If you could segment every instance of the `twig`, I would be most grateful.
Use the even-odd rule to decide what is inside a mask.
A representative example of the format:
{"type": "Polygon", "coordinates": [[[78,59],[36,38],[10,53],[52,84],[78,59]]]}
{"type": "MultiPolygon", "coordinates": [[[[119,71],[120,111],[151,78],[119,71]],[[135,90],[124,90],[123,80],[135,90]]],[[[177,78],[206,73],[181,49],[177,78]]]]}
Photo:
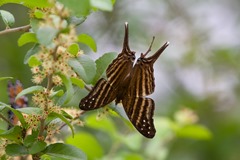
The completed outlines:
{"type": "MultiPolygon", "coordinates": [[[[78,119],[79,117],[85,113],[85,111],[82,111],[79,116],[74,117],[71,122],[73,122],[73,121],[78,119]]],[[[61,125],[58,130],[60,130],[68,124],[65,123],[61,125]]]]}
{"type": "Polygon", "coordinates": [[[92,89],[89,87],[85,85],[86,86],[84,86],[86,90],[90,92],[92,89]]]}
{"type": "MultiPolygon", "coordinates": [[[[40,123],[40,128],[38,136],[41,137],[43,134],[45,127],[45,119],[43,118],[41,118],[40,123]]],[[[46,78],[48,78],[47,89],[47,91],[51,92],[49,91],[53,88],[53,84],[54,85],[52,80],[53,76],[53,74],[51,74],[46,78]]],[[[54,61],[58,60],[56,58],[56,54],[58,46],[56,46],[55,49],[54,49],[52,54],[54,58],[54,61]]],[[[44,111],[48,111],[48,104],[46,100],[45,108],[44,106],[44,111]]],[[[49,97],[45,97],[46,99],[47,100],[48,98],[49,97]]]]}
{"type": "Polygon", "coordinates": [[[10,121],[1,114],[0,113],[0,118],[1,118],[5,121],[12,127],[14,126],[10,121]]]}
{"type": "Polygon", "coordinates": [[[8,29],[1,31],[0,30],[0,35],[1,35],[13,32],[24,31],[24,32],[29,30],[31,27],[30,25],[25,25],[27,26],[23,26],[15,28],[8,29]]]}

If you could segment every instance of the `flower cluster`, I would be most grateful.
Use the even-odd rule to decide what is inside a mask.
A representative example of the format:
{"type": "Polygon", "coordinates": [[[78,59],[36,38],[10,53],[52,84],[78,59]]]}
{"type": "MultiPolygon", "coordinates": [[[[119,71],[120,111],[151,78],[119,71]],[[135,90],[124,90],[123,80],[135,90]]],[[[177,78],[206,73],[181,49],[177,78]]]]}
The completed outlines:
{"type": "Polygon", "coordinates": [[[194,111],[190,109],[186,108],[183,108],[183,109],[175,113],[174,117],[176,121],[180,124],[185,125],[189,124],[193,124],[197,122],[199,118],[198,117],[194,111]]]}
{"type": "Polygon", "coordinates": [[[52,95],[52,89],[49,93],[47,89],[43,90],[45,91],[38,92],[33,95],[32,98],[34,104],[39,107],[43,109],[41,110],[45,110],[44,111],[43,115],[47,116],[49,114],[53,112],[58,113],[60,113],[61,112],[60,107],[55,104],[54,101],[49,98],[50,96],[51,93],[52,95]]]}
{"type": "Polygon", "coordinates": [[[0,144],[0,157],[4,157],[2,156],[6,155],[5,150],[6,145],[7,147],[8,141],[7,139],[1,139],[0,144]]]}
{"type": "Polygon", "coordinates": [[[39,126],[40,121],[42,117],[43,116],[35,114],[31,114],[29,115],[24,115],[24,117],[26,121],[27,125],[28,123],[29,128],[34,129],[32,130],[36,130],[39,126]]]}
{"type": "MultiPolygon", "coordinates": [[[[57,32],[56,36],[50,44],[46,46],[42,46],[39,52],[35,56],[38,62],[37,66],[33,66],[31,70],[34,75],[32,81],[37,84],[40,84],[45,78],[49,76],[53,76],[53,81],[54,85],[61,85],[62,83],[61,78],[57,75],[60,73],[72,77],[76,77],[76,74],[68,64],[69,59],[76,56],[68,52],[68,48],[77,41],[76,33],[75,29],[72,25],[68,25],[67,21],[65,19],[69,14],[67,9],[62,6],[61,4],[57,4],[46,13],[42,20],[44,23],[40,24],[40,28],[46,28],[48,27],[52,29],[57,32]]],[[[79,55],[82,51],[79,50],[79,55]]]]}

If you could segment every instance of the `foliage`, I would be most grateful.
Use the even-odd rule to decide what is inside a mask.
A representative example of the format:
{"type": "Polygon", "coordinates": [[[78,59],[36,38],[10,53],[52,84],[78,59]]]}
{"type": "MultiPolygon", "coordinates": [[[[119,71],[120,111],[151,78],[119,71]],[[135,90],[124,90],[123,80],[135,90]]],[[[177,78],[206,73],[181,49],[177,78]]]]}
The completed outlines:
{"type": "MultiPolygon", "coordinates": [[[[200,142],[205,143],[211,141],[214,135],[206,126],[202,124],[203,118],[200,111],[200,118],[196,112],[200,105],[203,106],[210,103],[207,99],[202,101],[192,96],[177,83],[174,83],[181,93],[181,98],[172,96],[172,100],[170,105],[175,106],[182,104],[192,107],[192,109],[185,107],[173,111],[172,118],[155,116],[154,119],[156,125],[157,133],[156,137],[152,140],[146,140],[134,130],[128,120],[122,107],[111,104],[105,108],[93,112],[85,113],[78,109],[78,103],[87,93],[88,85],[94,85],[100,77],[104,77],[105,71],[107,67],[116,56],[117,54],[113,52],[106,53],[96,60],[86,54],[79,43],[86,45],[95,53],[98,48],[96,42],[89,34],[85,33],[77,34],[75,28],[81,26],[92,12],[101,11],[112,11],[115,1],[107,0],[103,1],[93,0],[83,0],[79,1],[59,0],[55,3],[51,1],[3,0],[0,4],[16,3],[28,7],[29,11],[30,30],[20,36],[17,42],[19,46],[32,46],[26,53],[23,62],[31,68],[33,85],[25,89],[17,95],[16,100],[22,96],[31,95],[31,102],[28,108],[22,108],[16,109],[7,104],[0,102],[0,118],[2,118],[0,132],[0,155],[2,159],[17,156],[23,156],[30,155],[35,159],[127,159],[132,159],[136,160],[147,159],[166,159],[170,154],[171,144],[183,139],[187,139],[191,142],[200,142]],[[20,123],[8,129],[7,113],[10,109],[19,120],[20,123]]],[[[233,58],[226,50],[214,51],[218,54],[209,57],[214,64],[218,65],[227,60],[229,64],[225,66],[220,65],[215,71],[219,73],[223,69],[234,67],[240,67],[236,61],[237,55],[233,58]],[[225,57],[219,59],[217,56],[225,57]]],[[[6,31],[12,28],[15,22],[13,15],[9,12],[4,10],[0,10],[1,16],[5,24],[6,31]]],[[[187,66],[194,62],[199,58],[190,52],[180,63],[187,66]]],[[[1,77],[0,82],[12,79],[11,77],[1,77]]],[[[204,71],[206,66],[202,65],[204,71]]],[[[182,143],[179,148],[183,148],[182,143]]]]}

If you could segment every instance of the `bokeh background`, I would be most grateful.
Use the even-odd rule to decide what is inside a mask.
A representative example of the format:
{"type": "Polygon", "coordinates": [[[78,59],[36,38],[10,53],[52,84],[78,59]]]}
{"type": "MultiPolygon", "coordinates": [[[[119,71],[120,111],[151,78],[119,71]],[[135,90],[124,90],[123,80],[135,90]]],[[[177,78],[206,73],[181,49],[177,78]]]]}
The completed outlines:
{"type": "MultiPolygon", "coordinates": [[[[161,159],[175,160],[240,160],[240,154],[240,73],[240,12],[239,8],[240,4],[240,0],[210,0],[194,1],[184,0],[180,1],[174,0],[167,1],[159,0],[146,1],[142,0],[134,1],[120,0],[115,3],[113,12],[93,12],[86,20],[83,24],[78,27],[78,33],[86,33],[92,36],[96,40],[98,49],[97,53],[92,53],[92,51],[85,46],[81,46],[85,53],[96,59],[107,52],[121,52],[124,33],[124,23],[129,22],[130,42],[130,47],[137,52],[137,57],[142,52],[146,52],[154,35],[156,38],[151,53],[154,53],[165,41],[169,41],[170,45],[157,61],[154,67],[156,84],[155,92],[152,96],[155,100],[156,106],[155,117],[167,117],[172,118],[175,112],[184,107],[189,108],[197,114],[200,123],[208,128],[212,134],[212,138],[207,140],[199,140],[187,138],[176,137],[165,144],[166,155],[161,159]]],[[[0,77],[9,76],[22,81],[24,87],[32,86],[30,70],[28,66],[23,64],[23,58],[31,44],[26,45],[22,47],[18,47],[17,40],[22,33],[12,33],[0,36],[0,77]]],[[[14,4],[9,4],[0,7],[0,8],[10,12],[16,17],[16,23],[14,27],[26,25],[29,23],[28,9],[22,6],[14,4]]],[[[8,104],[8,96],[6,90],[7,81],[0,81],[0,100],[8,104]]],[[[0,30],[4,29],[3,21],[0,21],[0,30]]],[[[152,154],[157,154],[158,150],[153,148],[152,154]]]]}

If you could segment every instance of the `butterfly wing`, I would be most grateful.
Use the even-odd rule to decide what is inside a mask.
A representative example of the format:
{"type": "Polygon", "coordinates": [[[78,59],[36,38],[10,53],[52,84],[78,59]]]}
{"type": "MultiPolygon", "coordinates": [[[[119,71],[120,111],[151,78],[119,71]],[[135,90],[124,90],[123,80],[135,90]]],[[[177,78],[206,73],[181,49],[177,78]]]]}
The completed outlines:
{"type": "Polygon", "coordinates": [[[125,110],[131,122],[139,132],[143,135],[148,138],[153,138],[156,132],[153,121],[153,115],[155,106],[154,101],[150,98],[143,97],[150,94],[154,91],[155,84],[154,83],[153,67],[151,65],[143,63],[144,64],[137,63],[134,67],[130,77],[131,77],[129,85],[127,92],[127,96],[124,97],[122,102],[125,110]]]}
{"type": "Polygon", "coordinates": [[[164,44],[153,56],[146,58],[146,54],[141,54],[141,55],[140,59],[139,57],[130,75],[131,79],[127,92],[129,96],[133,96],[137,97],[142,96],[140,97],[149,95],[154,92],[155,86],[154,70],[153,67],[154,63],[158,58],[164,50],[169,44],[168,42],[164,44]]]}
{"type": "Polygon", "coordinates": [[[82,99],[79,105],[80,109],[85,110],[91,110],[99,108],[104,106],[113,101],[116,97],[116,92],[112,86],[103,78],[101,78],[86,97],[82,99]]]}
{"type": "Polygon", "coordinates": [[[107,80],[103,79],[104,78],[100,79],[91,91],[86,97],[82,99],[79,105],[80,109],[85,110],[91,110],[99,108],[104,106],[111,102],[117,97],[117,93],[119,88],[120,87],[122,82],[130,72],[132,68],[135,57],[135,52],[131,51],[128,44],[128,26],[126,22],[125,27],[125,34],[122,53],[120,53],[116,59],[114,59],[107,69],[106,73],[107,77],[107,80]]]}
{"type": "Polygon", "coordinates": [[[168,43],[165,43],[153,56],[146,58],[145,57],[148,52],[146,54],[142,54],[140,58],[137,61],[130,75],[130,80],[129,85],[126,92],[126,96],[123,96],[122,100],[124,108],[130,120],[137,130],[146,137],[149,138],[153,138],[156,132],[153,121],[153,115],[155,106],[154,101],[150,98],[144,97],[154,92],[155,87],[154,78],[154,72],[153,65],[154,63],[163,51],[168,45],[168,43]]]}
{"type": "Polygon", "coordinates": [[[106,71],[107,78],[109,82],[113,87],[117,89],[128,75],[129,75],[132,69],[135,58],[135,52],[130,50],[128,42],[128,25],[129,24],[125,23],[125,34],[124,38],[123,49],[121,53],[119,54],[117,58],[113,60],[113,61],[109,66],[106,71]]]}
{"type": "MultiPolygon", "coordinates": [[[[20,81],[18,79],[15,84],[11,82],[8,82],[8,88],[9,100],[12,108],[16,109],[21,108],[27,107],[28,105],[28,100],[26,96],[23,96],[15,100],[16,96],[23,90],[23,87],[20,81]]],[[[16,115],[14,115],[12,111],[9,110],[8,113],[9,119],[12,123],[12,124],[16,125],[18,123],[18,119],[16,115]]],[[[7,127],[10,129],[11,127],[12,126],[7,127]]]]}
{"type": "Polygon", "coordinates": [[[155,105],[153,100],[151,98],[141,97],[131,98],[133,97],[126,97],[128,98],[124,98],[122,102],[126,113],[127,113],[128,117],[137,130],[143,135],[148,138],[153,138],[155,135],[156,130],[155,129],[153,121],[153,117],[154,109],[155,105]]]}

